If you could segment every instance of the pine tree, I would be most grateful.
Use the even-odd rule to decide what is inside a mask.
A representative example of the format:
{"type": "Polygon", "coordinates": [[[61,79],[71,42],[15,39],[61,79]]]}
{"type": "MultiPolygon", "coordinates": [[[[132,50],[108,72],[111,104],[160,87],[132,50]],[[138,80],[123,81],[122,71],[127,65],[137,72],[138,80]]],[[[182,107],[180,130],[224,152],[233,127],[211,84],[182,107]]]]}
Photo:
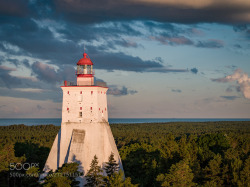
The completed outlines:
{"type": "Polygon", "coordinates": [[[195,186],[196,184],[192,182],[193,180],[193,175],[192,171],[189,166],[185,161],[181,160],[180,162],[174,165],[172,165],[169,171],[170,172],[166,174],[162,174],[158,175],[156,180],[160,182],[161,182],[161,186],[195,186]]]}
{"type": "Polygon", "coordinates": [[[118,172],[119,166],[119,165],[114,158],[114,155],[111,151],[111,155],[109,157],[108,163],[107,161],[106,164],[104,168],[107,174],[107,176],[111,177],[109,176],[111,176],[116,172],[118,172]]]}
{"type": "Polygon", "coordinates": [[[136,185],[135,185],[131,183],[131,178],[126,178],[124,181],[124,174],[122,170],[119,170],[118,174],[116,171],[113,175],[109,177],[109,176],[107,177],[108,183],[106,183],[105,187],[107,186],[108,187],[138,187],[137,183],[136,185]]]}
{"type": "Polygon", "coordinates": [[[93,186],[95,187],[104,185],[103,184],[103,177],[102,173],[103,171],[99,165],[98,164],[98,159],[96,155],[95,155],[93,160],[92,161],[90,166],[90,170],[88,170],[88,172],[85,177],[86,177],[87,183],[85,186],[89,186],[93,187],[93,186]]]}
{"type": "Polygon", "coordinates": [[[59,187],[75,187],[79,185],[79,181],[76,180],[76,178],[82,175],[83,175],[83,173],[78,171],[78,168],[79,164],[77,163],[66,163],[64,164],[54,172],[50,171],[47,176],[44,180],[43,186],[46,187],[56,186],[59,187]]]}

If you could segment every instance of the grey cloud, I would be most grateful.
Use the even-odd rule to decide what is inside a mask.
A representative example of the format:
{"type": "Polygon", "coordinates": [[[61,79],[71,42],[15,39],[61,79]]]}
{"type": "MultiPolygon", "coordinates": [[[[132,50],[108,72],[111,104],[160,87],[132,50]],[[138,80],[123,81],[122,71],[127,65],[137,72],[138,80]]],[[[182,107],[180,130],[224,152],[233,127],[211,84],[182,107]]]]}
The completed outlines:
{"type": "Polygon", "coordinates": [[[37,108],[39,111],[41,110],[44,110],[46,108],[44,108],[40,105],[38,103],[37,108]]]}
{"type": "Polygon", "coordinates": [[[233,26],[233,30],[236,32],[243,32],[248,30],[248,25],[244,24],[241,24],[233,26]]]}
{"type": "Polygon", "coordinates": [[[234,87],[230,86],[226,89],[226,92],[233,92],[233,88],[234,87]]]}
{"type": "Polygon", "coordinates": [[[216,82],[225,83],[230,82],[230,80],[229,80],[225,77],[223,78],[219,78],[213,79],[215,78],[210,79],[214,82],[216,82]]]}
{"type": "Polygon", "coordinates": [[[156,57],[155,60],[156,61],[160,63],[163,63],[163,59],[160,57],[156,57]]]}
{"type": "Polygon", "coordinates": [[[196,47],[205,48],[220,48],[224,47],[224,45],[223,41],[219,40],[212,39],[205,41],[197,41],[199,42],[195,44],[196,47]]]}
{"type": "Polygon", "coordinates": [[[188,72],[188,69],[172,69],[164,67],[159,67],[161,68],[149,68],[144,71],[149,72],[155,72],[164,73],[168,73],[172,72],[173,73],[177,73],[188,72]]]}
{"type": "MultiPolygon", "coordinates": [[[[60,97],[61,92],[58,90],[59,91],[51,90],[47,90],[40,92],[24,91],[16,90],[11,90],[7,88],[0,88],[0,95],[3,96],[11,97],[16,98],[24,98],[32,100],[40,100],[42,101],[47,100],[51,100],[55,102],[61,102],[62,96],[60,97]]],[[[60,89],[59,87],[58,89],[60,89]]]]}
{"type": "Polygon", "coordinates": [[[233,28],[235,32],[239,32],[243,37],[244,39],[249,40],[250,40],[250,25],[248,24],[240,24],[242,25],[237,25],[233,27],[233,28]]]}
{"type": "Polygon", "coordinates": [[[73,66],[62,66],[57,70],[52,66],[44,63],[38,62],[34,62],[31,67],[32,70],[34,75],[40,80],[50,83],[54,84],[58,82],[60,83],[61,82],[65,80],[72,81],[74,82],[75,76],[75,68],[74,70],[73,66]]]}
{"type": "Polygon", "coordinates": [[[123,0],[119,1],[113,0],[93,0],[89,1],[69,0],[50,0],[36,1],[14,0],[0,1],[0,14],[19,17],[26,16],[31,16],[35,18],[50,18],[64,19],[71,22],[82,23],[91,23],[122,20],[147,20],[149,19],[162,22],[191,23],[209,22],[211,23],[215,22],[220,23],[250,23],[249,16],[250,4],[246,1],[234,1],[236,0],[218,1],[180,1],[176,2],[171,0],[161,1],[145,0],[133,1],[123,0]]]}
{"type": "Polygon", "coordinates": [[[107,87],[107,84],[104,80],[96,78],[97,77],[94,77],[94,81],[95,85],[105,87],[107,87]]]}
{"type": "Polygon", "coordinates": [[[120,88],[119,87],[115,85],[111,85],[110,87],[109,85],[109,89],[107,93],[110,95],[118,96],[131,95],[138,93],[138,91],[134,90],[129,90],[127,87],[123,86],[124,87],[120,88]]]}
{"type": "Polygon", "coordinates": [[[167,36],[162,35],[158,36],[151,36],[150,39],[158,41],[162,44],[167,45],[193,45],[193,41],[192,41],[189,39],[183,36],[167,36]]]}
{"type": "MultiPolygon", "coordinates": [[[[80,40],[83,40],[87,42],[91,42],[106,39],[107,44],[103,46],[97,46],[95,51],[102,51],[111,49],[118,45],[125,47],[139,47],[140,45],[133,41],[128,41],[124,39],[114,40],[109,38],[120,38],[121,33],[127,36],[130,34],[134,36],[140,34],[140,32],[134,30],[128,22],[122,23],[123,22],[107,23],[97,28],[93,25],[74,25],[76,24],[61,22],[66,25],[66,28],[54,28],[58,34],[62,35],[63,41],[55,37],[54,34],[48,26],[42,27],[33,19],[25,18],[27,19],[21,18],[14,19],[10,18],[5,18],[8,20],[0,26],[1,30],[0,37],[1,41],[0,44],[0,49],[8,54],[17,55],[23,55],[30,56],[34,58],[39,58],[44,60],[48,60],[54,64],[71,64],[76,62],[80,58],[79,54],[81,54],[83,50],[83,45],[76,43],[80,40]],[[7,47],[9,46],[13,46],[18,49],[13,50],[13,47],[7,47]],[[69,26],[72,29],[68,29],[69,26]]],[[[14,62],[15,59],[9,59],[17,65],[18,61],[14,62]]]]}
{"type": "Polygon", "coordinates": [[[5,66],[0,66],[0,87],[5,87],[9,88],[13,85],[14,86],[20,85],[21,84],[21,80],[16,77],[12,76],[9,74],[11,71],[12,70],[4,67],[5,66]]]}
{"type": "Polygon", "coordinates": [[[72,22],[61,22],[65,24],[66,24],[67,27],[58,29],[56,31],[62,35],[66,39],[71,40],[75,42],[77,42],[84,39],[86,41],[90,42],[94,40],[98,41],[98,40],[102,39],[106,39],[113,38],[112,43],[112,44],[116,42],[121,45],[127,46],[125,44],[126,41],[121,41],[123,40],[120,35],[133,36],[137,36],[142,35],[142,33],[132,27],[135,24],[132,20],[132,23],[127,21],[123,21],[123,22],[119,21],[111,22],[108,21],[98,25],[96,28],[94,24],[83,24],[83,25],[71,23],[72,22]],[[114,40],[114,38],[121,38],[120,40],[114,40]],[[70,28],[72,29],[68,29],[68,27],[70,28]]]}
{"type": "Polygon", "coordinates": [[[21,60],[10,58],[6,59],[6,60],[12,63],[17,67],[21,65],[23,65],[28,68],[30,68],[30,65],[28,60],[26,59],[19,61],[21,60]]]}
{"type": "Polygon", "coordinates": [[[171,91],[173,92],[180,93],[183,91],[179,89],[172,89],[171,91]]]}
{"type": "Polygon", "coordinates": [[[4,15],[19,16],[24,16],[28,14],[26,13],[29,13],[28,5],[28,1],[26,0],[10,0],[6,1],[0,1],[0,14],[4,15]]]}
{"type": "Polygon", "coordinates": [[[235,65],[227,65],[229,66],[224,66],[232,70],[234,70],[238,67],[235,65]]]}
{"type": "Polygon", "coordinates": [[[197,68],[194,68],[190,69],[191,72],[195,74],[199,73],[198,72],[198,69],[197,68]]]}
{"type": "Polygon", "coordinates": [[[234,85],[230,85],[226,90],[226,92],[230,93],[234,91],[239,92],[241,92],[240,87],[241,86],[234,85]]]}
{"type": "Polygon", "coordinates": [[[183,34],[190,35],[191,32],[192,34],[192,29],[188,29],[184,30],[173,26],[168,32],[160,33],[161,34],[155,33],[151,33],[154,35],[149,37],[151,39],[149,40],[154,40],[159,42],[164,45],[174,45],[172,46],[180,45],[190,45],[195,47],[204,48],[220,48],[224,47],[224,42],[221,40],[215,39],[211,39],[197,42],[190,39],[185,36],[183,36],[183,34]]]}
{"type": "Polygon", "coordinates": [[[10,72],[16,70],[13,68],[9,68],[4,66],[0,66],[0,87],[12,89],[13,88],[27,88],[44,89],[53,90],[55,89],[54,85],[48,83],[42,80],[38,80],[33,77],[19,77],[11,75],[10,72]]]}
{"type": "Polygon", "coordinates": [[[163,65],[155,61],[149,60],[145,60],[145,61],[138,57],[136,57],[130,56],[120,52],[121,53],[103,53],[93,54],[92,57],[89,57],[94,61],[95,67],[95,68],[100,69],[115,70],[134,71],[139,72],[143,72],[150,68],[163,68],[163,65]],[[99,63],[97,63],[95,65],[95,61],[99,63]]]}
{"type": "Polygon", "coordinates": [[[234,47],[240,49],[242,49],[242,46],[238,44],[235,44],[234,47]]]}
{"type": "Polygon", "coordinates": [[[136,42],[132,41],[130,41],[122,39],[123,40],[119,40],[115,41],[115,44],[118,45],[128,48],[130,47],[134,48],[138,48],[139,46],[136,42]]]}
{"type": "Polygon", "coordinates": [[[234,100],[241,97],[236,96],[220,96],[220,97],[225,99],[228,100],[234,100]]]}
{"type": "Polygon", "coordinates": [[[29,68],[30,66],[29,61],[26,59],[25,59],[21,62],[23,63],[25,67],[29,68]]]}
{"type": "Polygon", "coordinates": [[[249,15],[250,6],[248,1],[236,1],[230,0],[230,2],[220,1],[210,1],[209,3],[206,1],[155,1],[151,0],[129,1],[102,0],[82,1],[74,0],[70,1],[62,0],[56,0],[55,3],[57,14],[64,14],[67,19],[77,22],[81,22],[90,23],[111,20],[146,19],[150,18],[154,20],[165,22],[193,23],[204,22],[221,22],[225,23],[246,22],[250,22],[248,14],[249,15]]]}
{"type": "Polygon", "coordinates": [[[34,73],[37,77],[37,78],[41,80],[45,80],[45,81],[54,83],[59,81],[61,77],[57,76],[57,73],[53,67],[43,63],[39,62],[34,62],[36,63],[33,63],[31,67],[34,73]]]}

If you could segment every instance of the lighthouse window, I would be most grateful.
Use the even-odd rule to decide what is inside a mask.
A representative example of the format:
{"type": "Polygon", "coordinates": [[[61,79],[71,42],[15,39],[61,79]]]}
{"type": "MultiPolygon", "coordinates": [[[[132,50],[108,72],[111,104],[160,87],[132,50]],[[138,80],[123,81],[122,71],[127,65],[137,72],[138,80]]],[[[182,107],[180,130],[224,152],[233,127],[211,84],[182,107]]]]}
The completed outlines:
{"type": "Polygon", "coordinates": [[[77,68],[77,74],[83,74],[84,71],[83,70],[84,66],[80,65],[78,65],[77,68]]]}
{"type": "Polygon", "coordinates": [[[78,95],[78,102],[81,102],[82,100],[82,95],[78,95]]]}
{"type": "Polygon", "coordinates": [[[79,117],[82,118],[82,112],[79,112],[79,117]]]}
{"type": "Polygon", "coordinates": [[[91,71],[91,65],[87,65],[87,74],[92,74],[91,71]]]}

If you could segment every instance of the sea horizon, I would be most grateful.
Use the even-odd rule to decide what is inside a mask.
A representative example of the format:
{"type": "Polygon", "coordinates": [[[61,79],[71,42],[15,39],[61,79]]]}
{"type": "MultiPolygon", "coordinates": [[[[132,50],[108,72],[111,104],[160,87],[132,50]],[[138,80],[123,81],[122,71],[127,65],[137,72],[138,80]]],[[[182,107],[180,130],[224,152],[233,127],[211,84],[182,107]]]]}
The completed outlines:
{"type": "MultiPolygon", "coordinates": [[[[158,123],[177,122],[205,122],[226,121],[250,121],[250,118],[109,118],[109,123],[112,124],[123,124],[144,123],[158,123]]],[[[52,124],[56,126],[60,126],[61,124],[61,118],[0,118],[0,126],[18,125],[23,124],[28,126],[35,125],[47,125],[52,124]]]]}

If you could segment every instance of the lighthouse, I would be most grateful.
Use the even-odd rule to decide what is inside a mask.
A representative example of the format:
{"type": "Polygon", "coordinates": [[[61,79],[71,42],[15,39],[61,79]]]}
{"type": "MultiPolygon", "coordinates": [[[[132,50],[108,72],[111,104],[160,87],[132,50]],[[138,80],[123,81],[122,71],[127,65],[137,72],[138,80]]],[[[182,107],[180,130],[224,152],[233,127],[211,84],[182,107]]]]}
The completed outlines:
{"type": "Polygon", "coordinates": [[[43,170],[45,172],[41,175],[40,180],[46,176],[50,170],[54,171],[60,167],[65,163],[75,162],[79,163],[79,171],[83,172],[84,176],[77,178],[80,182],[80,186],[86,184],[85,176],[90,168],[91,162],[95,155],[98,156],[99,164],[103,168],[112,152],[115,159],[119,165],[120,169],[123,169],[120,157],[108,122],[107,93],[108,87],[95,85],[94,82],[93,63],[87,54],[84,52],[83,57],[77,63],[76,75],[77,75],[77,84],[71,84],[64,80],[64,86],[61,86],[63,92],[62,111],[62,117],[61,128],[56,136],[43,170]]]}

